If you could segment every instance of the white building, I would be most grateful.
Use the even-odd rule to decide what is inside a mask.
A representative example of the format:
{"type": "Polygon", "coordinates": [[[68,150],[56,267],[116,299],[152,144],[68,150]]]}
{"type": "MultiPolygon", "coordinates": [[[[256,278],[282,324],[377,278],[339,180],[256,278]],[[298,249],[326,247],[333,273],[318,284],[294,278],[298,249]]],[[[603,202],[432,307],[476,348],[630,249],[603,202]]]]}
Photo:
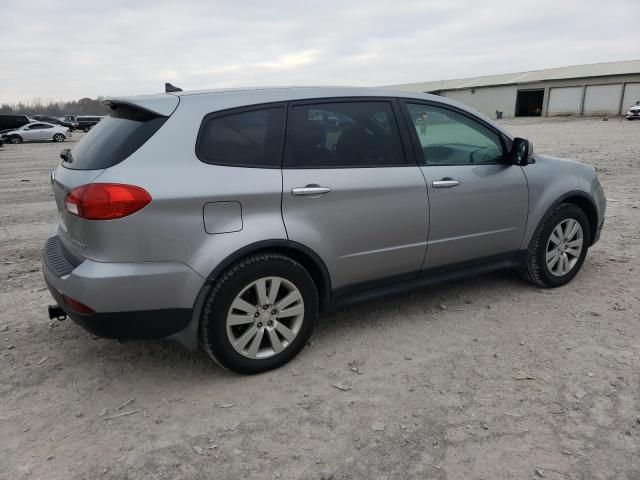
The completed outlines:
{"type": "Polygon", "coordinates": [[[390,86],[395,89],[436,94],[451,98],[466,104],[492,118],[496,118],[501,111],[504,118],[518,116],[539,116],[620,115],[636,102],[640,100],[640,60],[623,61],[573,66],[499,75],[396,85],[390,86]]]}

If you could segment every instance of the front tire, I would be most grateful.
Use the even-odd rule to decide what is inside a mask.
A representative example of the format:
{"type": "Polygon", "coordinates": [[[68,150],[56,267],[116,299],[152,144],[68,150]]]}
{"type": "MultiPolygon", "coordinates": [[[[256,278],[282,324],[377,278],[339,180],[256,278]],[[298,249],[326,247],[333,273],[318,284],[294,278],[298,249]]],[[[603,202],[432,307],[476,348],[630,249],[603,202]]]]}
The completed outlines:
{"type": "Polygon", "coordinates": [[[15,136],[10,137],[9,142],[13,144],[19,144],[23,142],[23,141],[22,137],[18,135],[13,135],[15,136]]]}
{"type": "Polygon", "coordinates": [[[53,141],[59,143],[63,142],[65,140],[65,136],[62,134],[58,133],[53,136],[53,141]]]}
{"type": "Polygon", "coordinates": [[[291,258],[275,253],[261,253],[244,258],[227,269],[214,284],[204,305],[200,326],[201,343],[207,353],[220,365],[234,372],[245,374],[255,374],[276,368],[286,363],[299,353],[309,339],[318,317],[319,300],[316,285],[306,269],[291,258]]]}
{"type": "Polygon", "coordinates": [[[569,283],[576,275],[584,262],[590,242],[590,234],[589,221],[582,209],[572,204],[561,203],[543,219],[532,240],[528,252],[528,257],[522,274],[525,279],[540,286],[555,288],[569,283]]]}

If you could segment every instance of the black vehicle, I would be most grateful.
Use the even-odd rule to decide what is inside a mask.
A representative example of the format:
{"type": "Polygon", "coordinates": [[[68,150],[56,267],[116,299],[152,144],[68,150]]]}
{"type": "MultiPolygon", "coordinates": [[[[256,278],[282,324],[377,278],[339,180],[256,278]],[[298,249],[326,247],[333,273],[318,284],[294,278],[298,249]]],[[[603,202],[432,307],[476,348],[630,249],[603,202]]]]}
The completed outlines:
{"type": "Polygon", "coordinates": [[[34,115],[32,119],[45,122],[59,125],[67,128],[72,131],[77,127],[71,122],[61,120],[56,117],[45,115],[34,115]]]}
{"type": "Polygon", "coordinates": [[[87,132],[103,118],[102,116],[77,116],[77,128],[86,132],[87,132]]]}
{"type": "Polygon", "coordinates": [[[12,115],[0,114],[0,132],[8,130],[14,130],[19,128],[31,122],[31,120],[25,115],[12,115]]]}

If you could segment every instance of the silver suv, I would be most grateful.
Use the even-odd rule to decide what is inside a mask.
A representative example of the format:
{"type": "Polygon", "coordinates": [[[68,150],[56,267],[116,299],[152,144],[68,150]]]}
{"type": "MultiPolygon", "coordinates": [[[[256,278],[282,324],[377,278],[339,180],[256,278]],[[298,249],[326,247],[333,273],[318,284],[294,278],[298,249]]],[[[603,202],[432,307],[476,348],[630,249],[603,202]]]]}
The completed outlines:
{"type": "Polygon", "coordinates": [[[106,99],[110,113],[70,151],[62,151],[62,162],[52,174],[52,185],[61,219],[43,248],[44,277],[59,306],[50,307],[50,316],[68,316],[97,336],[120,339],[171,338],[195,350],[199,345],[220,364],[236,372],[255,373],[278,367],[295,356],[309,339],[319,312],[378,296],[504,268],[517,268],[527,280],[545,287],[563,286],[577,274],[591,245],[598,241],[605,213],[605,198],[594,168],[577,162],[535,155],[528,140],[513,137],[500,126],[463,105],[439,96],[363,88],[273,88],[223,91],[184,92],[106,99]]]}

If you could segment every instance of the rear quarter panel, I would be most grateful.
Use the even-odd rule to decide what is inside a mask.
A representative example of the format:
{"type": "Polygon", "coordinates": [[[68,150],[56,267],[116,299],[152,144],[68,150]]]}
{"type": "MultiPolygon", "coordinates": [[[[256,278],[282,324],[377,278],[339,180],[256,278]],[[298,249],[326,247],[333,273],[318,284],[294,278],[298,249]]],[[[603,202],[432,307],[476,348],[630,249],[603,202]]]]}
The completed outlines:
{"type": "Polygon", "coordinates": [[[281,213],[282,174],[280,169],[240,168],[205,164],[196,157],[195,148],[198,131],[204,115],[221,108],[210,101],[198,101],[198,95],[187,100],[183,99],[174,113],[152,138],[126,160],[104,171],[94,182],[108,182],[132,184],[147,189],[153,200],[148,206],[132,215],[115,221],[94,222],[91,235],[87,242],[87,256],[95,261],[122,262],[181,261],[206,278],[221,261],[244,246],[264,239],[287,239],[281,213]],[[210,202],[240,202],[242,210],[242,229],[236,232],[213,234],[206,233],[203,216],[204,205],[210,202]]]}

